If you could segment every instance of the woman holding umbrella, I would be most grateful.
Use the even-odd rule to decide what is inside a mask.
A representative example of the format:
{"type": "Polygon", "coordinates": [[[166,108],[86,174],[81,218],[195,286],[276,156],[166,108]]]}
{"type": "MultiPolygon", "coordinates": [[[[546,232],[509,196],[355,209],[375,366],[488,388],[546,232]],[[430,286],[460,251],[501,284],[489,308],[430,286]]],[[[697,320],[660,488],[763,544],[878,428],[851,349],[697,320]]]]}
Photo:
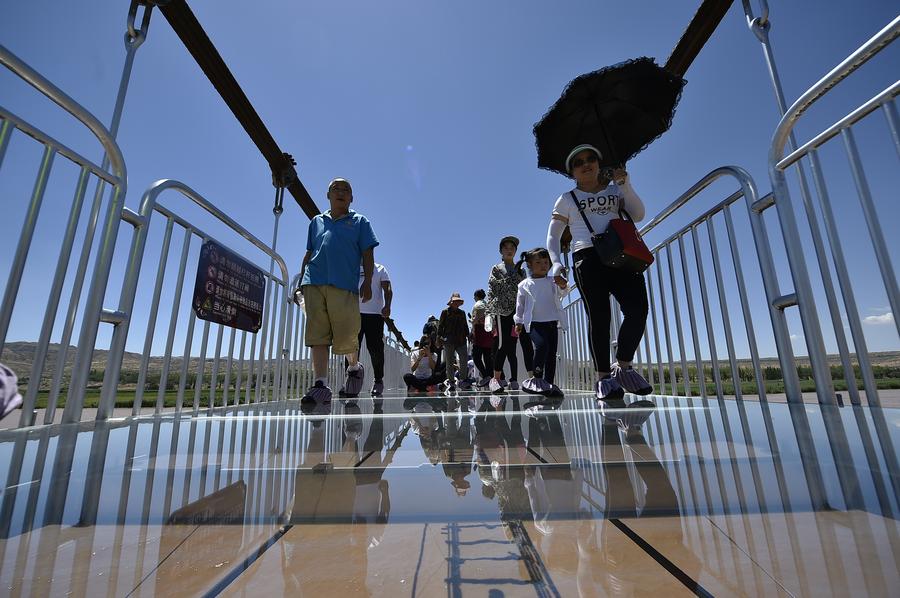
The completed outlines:
{"type": "Polygon", "coordinates": [[[646,212],[642,201],[632,188],[625,168],[600,169],[601,152],[594,145],[580,144],[570,151],[565,162],[565,169],[577,184],[574,189],[561,195],[554,205],[548,233],[547,244],[553,264],[552,275],[561,277],[564,272],[560,257],[560,242],[564,229],[568,226],[572,236],[574,276],[587,315],[589,332],[589,347],[597,377],[596,392],[598,401],[622,400],[625,391],[643,395],[652,392],[652,387],[639,373],[632,369],[632,360],[643,335],[648,314],[648,301],[645,281],[642,273],[608,267],[601,262],[593,246],[591,229],[598,232],[605,231],[611,220],[618,217],[623,209],[636,221],[642,220],[646,212]],[[615,364],[608,365],[607,358],[610,342],[610,295],[614,296],[621,308],[624,318],[619,330],[615,364]]]}

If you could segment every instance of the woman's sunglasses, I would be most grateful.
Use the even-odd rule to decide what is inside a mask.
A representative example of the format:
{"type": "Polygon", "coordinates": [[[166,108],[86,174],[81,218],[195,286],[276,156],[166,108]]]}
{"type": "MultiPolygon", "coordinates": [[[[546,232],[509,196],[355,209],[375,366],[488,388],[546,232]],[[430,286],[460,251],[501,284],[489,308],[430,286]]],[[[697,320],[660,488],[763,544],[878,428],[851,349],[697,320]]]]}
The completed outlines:
{"type": "Polygon", "coordinates": [[[572,168],[579,168],[587,163],[593,163],[598,162],[598,157],[592,153],[583,159],[579,158],[573,159],[571,163],[572,168]]]}

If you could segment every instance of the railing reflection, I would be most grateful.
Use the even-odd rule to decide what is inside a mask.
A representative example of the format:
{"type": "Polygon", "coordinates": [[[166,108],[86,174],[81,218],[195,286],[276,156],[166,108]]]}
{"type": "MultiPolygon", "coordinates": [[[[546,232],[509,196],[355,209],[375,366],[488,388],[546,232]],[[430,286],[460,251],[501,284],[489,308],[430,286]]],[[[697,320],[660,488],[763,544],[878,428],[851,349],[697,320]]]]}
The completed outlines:
{"type": "MultiPolygon", "coordinates": [[[[525,521],[540,535],[529,539],[540,549],[576,554],[590,544],[609,562],[616,562],[615,545],[602,540],[611,526],[626,534],[647,517],[673,533],[686,546],[678,567],[690,577],[691,564],[710,558],[691,528],[712,520],[733,538],[776,559],[774,546],[786,534],[795,555],[792,567],[801,572],[810,529],[799,529],[795,514],[853,511],[895,518],[900,506],[887,472],[882,446],[873,443],[873,409],[795,406],[654,396],[620,409],[598,413],[590,396],[573,396],[558,404],[527,403],[524,395],[500,401],[474,396],[408,397],[333,406],[330,412],[302,414],[293,401],[238,406],[195,417],[167,416],[48,426],[0,433],[0,450],[6,481],[0,511],[0,583],[16,584],[35,545],[47,556],[41,567],[51,572],[69,538],[88,569],[99,557],[91,553],[97,534],[113,534],[108,554],[116,568],[124,559],[144,571],[184,541],[186,525],[212,542],[223,526],[233,535],[235,558],[251,547],[308,524],[348,524],[353,547],[377,545],[391,521],[497,521],[508,529],[509,542],[524,555],[531,549],[518,529],[525,521]],[[838,444],[826,430],[838,425],[846,430],[838,444]],[[416,496],[426,486],[433,502],[416,496]]],[[[826,554],[838,542],[831,527],[821,524],[815,531],[826,554]]],[[[873,543],[872,521],[850,531],[859,546],[873,543]]],[[[887,525],[878,535],[886,534],[896,559],[900,554],[896,525],[887,525]]],[[[900,414],[878,413],[896,427],[900,414]]],[[[455,525],[447,537],[461,537],[466,528],[455,525]]],[[[365,550],[352,557],[364,567],[365,550]]],[[[112,593],[121,582],[110,580],[112,593]]]]}

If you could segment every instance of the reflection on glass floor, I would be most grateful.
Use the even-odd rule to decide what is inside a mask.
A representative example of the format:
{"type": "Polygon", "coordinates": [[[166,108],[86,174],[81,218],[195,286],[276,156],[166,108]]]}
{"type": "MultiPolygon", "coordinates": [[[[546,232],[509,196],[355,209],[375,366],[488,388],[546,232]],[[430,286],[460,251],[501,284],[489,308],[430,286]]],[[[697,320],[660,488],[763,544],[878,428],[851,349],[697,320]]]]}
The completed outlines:
{"type": "Polygon", "coordinates": [[[369,399],[303,414],[296,403],[251,405],[212,412],[0,432],[0,480],[6,480],[0,507],[0,587],[12,595],[301,595],[509,595],[566,596],[629,595],[665,591],[674,595],[897,595],[900,536],[896,444],[900,426],[900,411],[856,407],[828,408],[662,397],[601,413],[589,395],[570,394],[562,403],[535,404],[530,396],[513,394],[497,405],[485,394],[463,393],[457,396],[393,396],[376,405],[369,399]]]}

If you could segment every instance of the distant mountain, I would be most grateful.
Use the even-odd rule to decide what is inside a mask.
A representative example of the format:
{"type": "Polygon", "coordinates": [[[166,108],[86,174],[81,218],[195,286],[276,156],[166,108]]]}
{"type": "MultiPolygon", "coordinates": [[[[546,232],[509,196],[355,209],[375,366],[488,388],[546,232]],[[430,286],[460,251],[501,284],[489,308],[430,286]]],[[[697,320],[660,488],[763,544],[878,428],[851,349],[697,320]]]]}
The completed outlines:
{"type": "MultiPolygon", "coordinates": [[[[26,386],[30,379],[31,369],[37,347],[36,342],[13,342],[5,344],[0,360],[17,374],[21,386],[26,386]]],[[[49,389],[59,356],[61,345],[52,342],[48,348],[47,358],[41,380],[41,389],[49,389]]],[[[142,354],[131,352],[125,352],[122,365],[122,372],[137,372],[140,368],[142,354]]],[[[91,370],[104,371],[107,366],[109,350],[95,350],[92,359],[91,370]]],[[[73,365],[76,347],[70,346],[67,352],[63,375],[63,387],[67,386],[73,365]]],[[[148,373],[156,373],[162,370],[163,356],[151,356],[148,365],[148,373]]],[[[180,372],[182,357],[172,356],[170,370],[174,372],[180,372]]],[[[200,358],[194,357],[189,365],[189,372],[196,372],[200,358]]]]}

